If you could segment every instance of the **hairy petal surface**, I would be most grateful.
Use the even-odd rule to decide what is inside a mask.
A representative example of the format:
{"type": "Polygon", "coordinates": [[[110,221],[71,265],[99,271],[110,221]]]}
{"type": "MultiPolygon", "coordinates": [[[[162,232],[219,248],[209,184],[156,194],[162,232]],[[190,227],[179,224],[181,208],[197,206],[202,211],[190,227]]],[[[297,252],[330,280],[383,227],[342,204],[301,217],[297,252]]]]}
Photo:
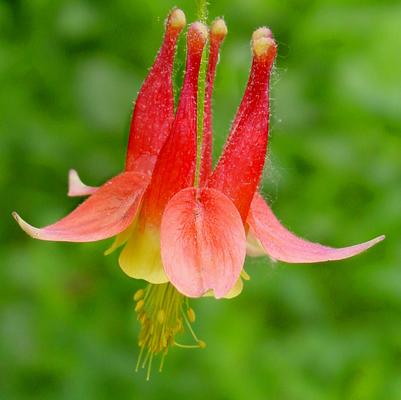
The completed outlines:
{"type": "Polygon", "coordinates": [[[113,178],[100,187],[95,193],[64,218],[53,224],[40,229],[32,226],[25,222],[17,213],[13,213],[14,217],[24,231],[34,238],[42,240],[57,241],[80,242],[90,242],[105,239],[113,236],[121,232],[128,227],[135,217],[139,209],[143,195],[148,184],[149,179],[139,174],[132,172],[125,172],[113,178]]]}
{"type": "Polygon", "coordinates": [[[139,172],[150,174],[153,169],[157,156],[169,133],[174,117],[174,105],[172,77],[174,57],[178,37],[186,22],[184,13],[178,9],[174,9],[170,14],[166,22],[166,29],[163,44],[151,69],[138,95],[135,105],[131,123],[126,162],[126,170],[135,170],[139,172]]]}
{"type": "Polygon", "coordinates": [[[212,171],[212,148],[213,144],[212,109],[212,98],[215,75],[216,75],[216,68],[219,58],[219,49],[227,33],[227,28],[223,19],[219,18],[213,22],[210,30],[209,51],[208,65],[207,69],[204,110],[204,120],[202,144],[202,148],[200,174],[200,186],[204,187],[212,171]]]}
{"type": "Polygon", "coordinates": [[[164,268],[169,280],[180,292],[189,297],[200,297],[212,289],[216,298],[220,298],[226,296],[237,282],[243,266],[246,250],[246,240],[244,228],[240,215],[231,201],[221,193],[212,189],[203,189],[187,188],[176,194],[169,202],[166,207],[161,224],[161,255],[164,268]]]}
{"type": "Polygon", "coordinates": [[[146,221],[156,227],[160,226],[161,217],[165,206],[172,196],[182,189],[193,185],[196,162],[197,128],[197,102],[198,78],[202,52],[207,39],[207,27],[196,21],[189,28],[187,36],[187,46],[188,50],[185,77],[177,110],[170,134],[163,147],[157,160],[149,189],[144,202],[143,213],[146,221]]]}
{"type": "Polygon", "coordinates": [[[253,42],[254,57],[248,85],[221,158],[208,182],[207,186],[219,190],[232,200],[239,211],[242,218],[245,223],[253,196],[258,186],[264,165],[267,147],[269,115],[269,105],[268,88],[271,69],[276,53],[276,46],[274,40],[268,37],[262,37],[253,42]]]}
{"type": "Polygon", "coordinates": [[[360,253],[373,246],[384,239],[383,235],[364,243],[342,248],[333,248],[310,242],[298,237],[286,229],[275,216],[270,208],[260,194],[256,193],[251,205],[247,221],[250,227],[251,233],[259,240],[267,254],[274,259],[289,263],[312,263],[343,259],[351,257],[360,253]]]}

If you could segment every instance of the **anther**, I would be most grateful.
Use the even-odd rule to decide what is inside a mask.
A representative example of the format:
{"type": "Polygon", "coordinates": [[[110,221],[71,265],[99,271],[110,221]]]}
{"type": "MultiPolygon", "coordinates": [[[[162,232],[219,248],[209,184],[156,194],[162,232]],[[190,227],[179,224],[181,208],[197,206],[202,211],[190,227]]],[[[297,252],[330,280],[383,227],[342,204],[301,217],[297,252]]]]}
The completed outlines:
{"type": "Polygon", "coordinates": [[[183,328],[183,325],[181,319],[177,320],[177,322],[175,326],[175,330],[178,332],[182,332],[183,328]]]}
{"type": "Polygon", "coordinates": [[[205,344],[207,343],[202,340],[198,340],[198,342],[199,348],[203,349],[206,348],[207,345],[205,344]]]}
{"type": "Polygon", "coordinates": [[[144,300],[139,300],[135,307],[135,312],[138,312],[143,308],[144,304],[144,300]]]}
{"type": "Polygon", "coordinates": [[[160,309],[157,314],[157,319],[160,324],[163,324],[165,320],[165,313],[163,309],[160,309]]]}
{"type": "Polygon", "coordinates": [[[180,9],[177,8],[173,10],[168,18],[167,22],[167,26],[170,28],[181,31],[185,25],[186,23],[186,18],[184,12],[180,9]]]}
{"type": "Polygon", "coordinates": [[[187,313],[188,318],[191,323],[194,323],[196,319],[196,316],[194,310],[192,308],[188,308],[187,313]]]}
{"type": "Polygon", "coordinates": [[[210,31],[211,32],[211,36],[216,37],[222,39],[226,36],[228,31],[227,28],[225,21],[221,18],[218,18],[212,23],[210,31]]]}
{"type": "Polygon", "coordinates": [[[144,293],[145,293],[143,289],[140,289],[136,291],[133,297],[133,298],[135,302],[143,298],[144,297],[144,293]]]}

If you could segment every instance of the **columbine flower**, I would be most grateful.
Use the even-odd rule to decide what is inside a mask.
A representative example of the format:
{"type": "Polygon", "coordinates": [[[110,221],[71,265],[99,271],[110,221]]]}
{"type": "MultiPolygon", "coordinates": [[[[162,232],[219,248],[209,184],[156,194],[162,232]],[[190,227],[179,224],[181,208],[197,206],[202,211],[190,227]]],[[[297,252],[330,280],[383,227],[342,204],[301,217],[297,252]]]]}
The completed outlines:
{"type": "Polygon", "coordinates": [[[277,48],[269,28],[260,28],[254,32],[251,43],[253,59],[249,80],[221,158],[212,172],[212,124],[211,101],[214,79],[220,46],[228,31],[223,19],[218,19],[211,25],[205,95],[203,137],[197,131],[197,116],[198,79],[202,56],[209,34],[207,27],[198,21],[188,27],[186,72],[175,116],[172,85],[172,72],[177,39],[186,22],[183,11],[174,9],[167,20],[164,41],[153,66],[139,93],[135,106],[131,124],[125,171],[98,188],[84,185],[74,170],[70,171],[68,195],[72,196],[91,195],[80,206],[60,221],[40,229],[32,227],[14,213],[16,220],[27,233],[37,239],[57,241],[86,242],[117,236],[106,254],[124,245],[118,261],[124,272],[131,277],[148,281],[149,285],[135,293],[136,310],[141,326],[139,342],[143,364],[148,366],[148,377],[154,354],[160,353],[165,356],[170,345],[186,347],[205,347],[204,342],[198,339],[191,326],[196,315],[188,303],[188,297],[211,295],[217,298],[232,297],[240,293],[243,284],[241,278],[249,278],[243,269],[246,252],[250,255],[267,254],[273,259],[291,263],[308,263],[342,259],[358,254],[382,240],[383,236],[358,245],[337,249],[309,242],[297,237],[282,226],[257,190],[264,165],[268,138],[269,108],[269,80],[277,48]],[[196,341],[195,345],[179,345],[175,336],[184,330],[185,325],[196,341]]]}

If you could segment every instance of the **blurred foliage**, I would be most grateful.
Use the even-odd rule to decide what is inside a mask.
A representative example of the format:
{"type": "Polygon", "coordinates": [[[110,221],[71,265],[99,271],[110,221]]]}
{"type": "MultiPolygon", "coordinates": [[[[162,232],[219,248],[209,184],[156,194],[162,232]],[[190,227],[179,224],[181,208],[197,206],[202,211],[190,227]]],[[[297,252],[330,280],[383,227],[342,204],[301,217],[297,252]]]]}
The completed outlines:
{"type": "MultiPolygon", "coordinates": [[[[202,299],[191,302],[198,315],[196,330],[209,345],[204,351],[175,349],[168,356],[163,374],[154,373],[150,384],[141,373],[135,374],[137,327],[131,296],[143,283],[128,279],[117,267],[117,255],[102,256],[108,243],[76,244],[38,242],[27,237],[12,220],[10,211],[17,210],[36,226],[50,223],[74,208],[80,201],[66,198],[67,170],[76,167],[85,181],[96,186],[122,170],[132,101],[160,44],[164,19],[173,4],[185,9],[189,22],[195,19],[195,1],[75,0],[4,0],[0,2],[0,178],[1,195],[0,389],[0,399],[185,399],[362,399],[401,399],[401,7],[399,1],[214,0],[210,6],[210,17],[224,15],[229,28],[218,71],[215,100],[216,159],[245,85],[250,63],[249,38],[255,27],[270,25],[280,46],[273,82],[270,152],[263,189],[280,218],[296,233],[335,247],[363,241],[384,233],[387,240],[364,254],[347,261],[315,265],[274,265],[266,259],[249,260],[246,267],[252,278],[239,298],[229,301],[202,299]]],[[[177,68],[180,81],[184,51],[181,47],[177,68]]]]}

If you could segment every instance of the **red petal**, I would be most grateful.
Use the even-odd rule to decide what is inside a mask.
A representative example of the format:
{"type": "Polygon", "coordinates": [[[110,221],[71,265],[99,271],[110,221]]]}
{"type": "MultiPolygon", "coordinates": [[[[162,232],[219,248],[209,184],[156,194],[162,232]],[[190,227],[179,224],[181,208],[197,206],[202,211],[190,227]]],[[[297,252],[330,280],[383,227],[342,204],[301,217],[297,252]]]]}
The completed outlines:
{"type": "Polygon", "coordinates": [[[126,170],[134,170],[144,173],[150,173],[153,169],[154,163],[158,154],[168,135],[174,118],[174,103],[172,81],[173,64],[177,40],[179,34],[186,23],[184,14],[180,9],[176,9],[171,12],[166,24],[166,31],[163,44],[153,65],[139,93],[136,101],[131,123],[126,162],[126,170]],[[142,158],[146,157],[146,163],[142,158]]]}
{"type": "Polygon", "coordinates": [[[212,170],[212,113],[211,104],[216,68],[219,56],[219,51],[221,44],[227,33],[227,27],[223,19],[218,19],[211,25],[210,36],[209,55],[206,82],[205,99],[204,120],[202,144],[202,151],[200,173],[200,186],[203,187],[210,175],[212,170]]]}
{"type": "Polygon", "coordinates": [[[233,201],[240,213],[241,217],[245,221],[252,198],[257,188],[263,168],[265,159],[268,135],[269,105],[268,88],[270,73],[276,51],[275,43],[272,38],[262,37],[253,42],[254,58],[250,76],[247,88],[222,156],[208,183],[208,186],[220,190],[233,201]]]}
{"type": "Polygon", "coordinates": [[[68,182],[68,196],[73,197],[85,196],[93,194],[98,188],[98,187],[87,186],[87,185],[82,182],[76,170],[72,169],[69,171],[68,182]]]}
{"type": "Polygon", "coordinates": [[[360,253],[371,247],[385,238],[384,236],[380,236],[367,242],[356,245],[343,248],[333,248],[310,242],[299,238],[282,226],[280,222],[275,216],[260,194],[256,193],[252,202],[247,222],[249,223],[251,231],[261,243],[267,254],[274,259],[290,263],[311,263],[343,259],[351,257],[360,253]]]}
{"type": "Polygon", "coordinates": [[[158,157],[153,174],[152,179],[144,205],[143,215],[147,216],[152,224],[159,226],[164,207],[173,195],[182,189],[193,185],[196,159],[197,123],[197,93],[198,75],[202,53],[207,37],[207,28],[202,24],[198,22],[191,25],[188,31],[187,42],[188,49],[186,71],[182,90],[174,122],[169,136],[158,157]]]}
{"type": "Polygon", "coordinates": [[[95,241],[111,237],[126,229],[133,220],[139,208],[143,194],[148,184],[148,179],[134,172],[125,172],[111,179],[102,186],[90,197],[67,216],[55,223],[40,229],[33,227],[20,218],[16,212],[12,214],[24,231],[34,238],[43,240],[58,241],[81,242],[88,242],[95,241]]]}
{"type": "Polygon", "coordinates": [[[225,296],[235,284],[239,277],[243,266],[246,250],[246,240],[244,228],[238,211],[229,199],[218,191],[211,189],[203,189],[187,188],[174,196],[167,205],[163,217],[161,227],[161,253],[164,269],[172,284],[185,295],[191,297],[200,297],[209,290],[214,290],[215,297],[220,298],[225,296]]]}

